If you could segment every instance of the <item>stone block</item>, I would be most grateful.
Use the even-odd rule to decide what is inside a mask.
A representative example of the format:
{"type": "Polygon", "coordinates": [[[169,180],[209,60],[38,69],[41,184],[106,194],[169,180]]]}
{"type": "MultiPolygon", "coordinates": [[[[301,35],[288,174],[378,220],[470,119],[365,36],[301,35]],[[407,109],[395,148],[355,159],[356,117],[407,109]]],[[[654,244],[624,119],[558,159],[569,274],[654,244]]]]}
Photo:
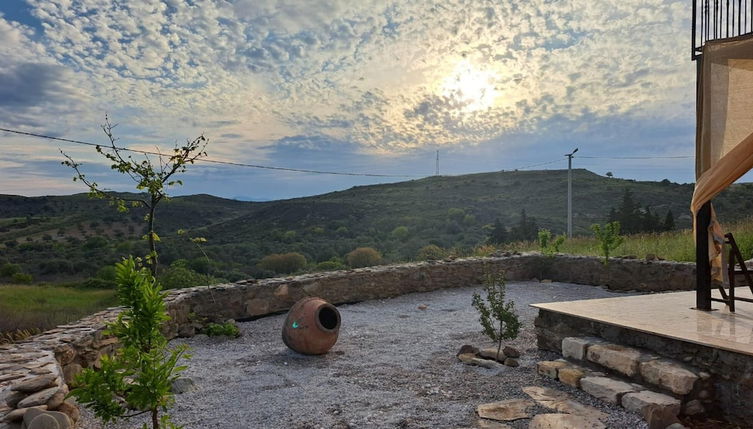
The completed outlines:
{"type": "Polygon", "coordinates": [[[586,353],[589,346],[598,343],[603,343],[603,340],[591,337],[565,337],[562,341],[562,353],[564,358],[579,360],[586,360],[586,353]]]}
{"type": "Polygon", "coordinates": [[[11,391],[17,391],[27,393],[33,393],[56,385],[57,376],[53,374],[46,374],[48,375],[43,375],[32,378],[11,387],[11,391]]]}
{"type": "Polygon", "coordinates": [[[477,414],[482,418],[500,421],[511,421],[531,417],[527,410],[535,405],[533,401],[525,399],[511,399],[492,403],[482,404],[477,407],[477,414]]]}
{"type": "Polygon", "coordinates": [[[672,414],[676,417],[680,412],[681,402],[680,400],[665,394],[644,390],[645,391],[627,393],[623,396],[621,402],[623,407],[628,410],[639,414],[645,417],[649,408],[660,408],[664,409],[666,415],[672,414]]]}
{"type": "Polygon", "coordinates": [[[56,386],[54,386],[29,395],[18,403],[17,408],[26,408],[46,404],[48,401],[60,388],[56,386]]]}
{"type": "Polygon", "coordinates": [[[699,378],[695,373],[683,367],[678,363],[666,360],[654,360],[641,363],[640,368],[640,372],[643,378],[648,382],[679,395],[685,395],[691,392],[696,382],[699,378]]]}
{"type": "Polygon", "coordinates": [[[558,370],[567,366],[568,366],[568,363],[564,361],[541,361],[537,363],[537,370],[538,374],[554,379],[557,379],[558,370]]]}
{"type": "Polygon", "coordinates": [[[504,362],[505,358],[507,357],[502,350],[499,350],[499,359],[497,359],[497,347],[491,347],[487,348],[479,349],[478,353],[480,356],[485,358],[490,359],[496,360],[500,362],[504,362]]]}
{"type": "Polygon", "coordinates": [[[633,385],[606,377],[585,377],[580,380],[582,390],[606,402],[614,404],[619,404],[623,395],[632,392],[636,390],[633,385]]]}
{"type": "Polygon", "coordinates": [[[619,373],[628,377],[635,377],[639,372],[639,366],[641,361],[642,353],[637,350],[632,348],[614,344],[595,344],[588,347],[587,354],[588,361],[598,364],[606,368],[611,369],[619,373]]]}
{"type": "Polygon", "coordinates": [[[570,366],[558,369],[558,377],[559,381],[565,384],[575,388],[580,388],[580,380],[585,376],[585,372],[582,369],[570,366]]]}

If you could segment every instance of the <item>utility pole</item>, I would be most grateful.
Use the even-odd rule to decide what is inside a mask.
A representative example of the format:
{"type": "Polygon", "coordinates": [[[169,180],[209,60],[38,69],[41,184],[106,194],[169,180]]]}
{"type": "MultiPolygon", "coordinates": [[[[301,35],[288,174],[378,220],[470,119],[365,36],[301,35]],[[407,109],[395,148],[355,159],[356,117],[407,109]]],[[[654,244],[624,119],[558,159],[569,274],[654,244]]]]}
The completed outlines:
{"type": "Polygon", "coordinates": [[[577,147],[573,152],[565,155],[568,159],[568,182],[567,221],[567,234],[568,238],[572,238],[572,159],[575,153],[579,151],[577,147]]]}
{"type": "Polygon", "coordinates": [[[435,175],[438,176],[440,175],[439,162],[439,150],[437,150],[436,153],[436,170],[435,175]]]}

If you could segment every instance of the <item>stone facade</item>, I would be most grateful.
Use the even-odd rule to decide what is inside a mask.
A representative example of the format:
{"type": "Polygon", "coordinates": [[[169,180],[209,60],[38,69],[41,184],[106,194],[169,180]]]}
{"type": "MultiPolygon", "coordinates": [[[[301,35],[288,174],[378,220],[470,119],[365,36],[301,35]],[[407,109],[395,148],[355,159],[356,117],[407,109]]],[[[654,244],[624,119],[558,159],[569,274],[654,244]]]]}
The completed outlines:
{"type": "MultiPolygon", "coordinates": [[[[690,264],[623,259],[612,259],[607,267],[597,258],[562,255],[544,257],[537,253],[524,254],[510,254],[488,258],[473,258],[375,267],[270,279],[241,281],[236,283],[172,290],[166,299],[170,320],[165,327],[166,337],[191,336],[206,323],[231,319],[246,320],[285,311],[298,300],[306,296],[319,296],[334,304],[386,298],[409,293],[430,291],[478,284],[486,269],[504,270],[509,280],[527,280],[533,278],[607,286],[616,290],[642,290],[647,291],[689,289],[694,288],[694,265],[690,264]]],[[[20,343],[0,346],[0,418],[20,419],[26,407],[17,407],[22,400],[44,391],[23,404],[27,405],[50,393],[53,386],[40,387],[38,391],[16,394],[13,387],[38,377],[44,371],[54,374],[59,381],[54,387],[65,390],[68,383],[84,368],[98,368],[101,356],[114,352],[118,340],[104,335],[105,325],[116,318],[120,309],[111,308],[70,324],[61,326],[20,343]]],[[[35,406],[64,411],[75,420],[78,412],[67,402],[60,402],[56,389],[45,404],[35,406]]]]}

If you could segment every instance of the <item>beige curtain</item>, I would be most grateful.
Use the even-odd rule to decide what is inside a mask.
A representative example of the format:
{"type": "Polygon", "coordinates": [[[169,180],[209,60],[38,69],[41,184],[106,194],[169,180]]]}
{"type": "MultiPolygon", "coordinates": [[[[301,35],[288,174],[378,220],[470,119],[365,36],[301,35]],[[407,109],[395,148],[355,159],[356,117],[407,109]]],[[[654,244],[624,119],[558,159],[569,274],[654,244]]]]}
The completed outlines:
{"type": "MultiPolygon", "coordinates": [[[[730,39],[708,42],[703,50],[697,105],[696,162],[696,184],[691,205],[694,218],[701,206],[753,168],[753,36],[749,35],[730,39]]],[[[719,257],[723,241],[722,230],[712,209],[712,223],[709,229],[709,257],[712,262],[712,274],[715,280],[721,280],[721,263],[719,257]]]]}

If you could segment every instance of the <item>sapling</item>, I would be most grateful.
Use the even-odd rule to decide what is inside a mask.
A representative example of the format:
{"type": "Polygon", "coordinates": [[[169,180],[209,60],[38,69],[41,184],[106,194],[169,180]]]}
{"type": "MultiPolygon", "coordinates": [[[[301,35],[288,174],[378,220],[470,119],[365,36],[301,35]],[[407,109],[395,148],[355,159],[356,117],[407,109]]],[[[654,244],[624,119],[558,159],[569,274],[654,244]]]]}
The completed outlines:
{"type": "Polygon", "coordinates": [[[565,235],[560,235],[553,238],[551,231],[547,229],[539,229],[537,237],[540,250],[544,255],[549,256],[553,256],[559,252],[561,246],[565,240],[565,235]]]}
{"type": "Polygon", "coordinates": [[[514,302],[505,300],[506,287],[504,274],[500,272],[486,273],[483,278],[484,290],[486,294],[485,301],[478,292],[473,294],[472,304],[480,314],[479,320],[483,329],[483,333],[493,341],[497,342],[497,348],[496,359],[498,361],[503,340],[515,339],[518,335],[521,325],[517,315],[514,310],[514,302]]]}
{"type": "Polygon", "coordinates": [[[617,220],[604,225],[594,224],[590,227],[594,232],[595,236],[599,242],[604,258],[604,265],[608,265],[610,253],[623,243],[623,237],[620,236],[620,224],[617,220]]]}
{"type": "Polygon", "coordinates": [[[132,257],[115,265],[116,269],[117,294],[120,302],[125,308],[119,315],[116,321],[108,325],[106,333],[117,337],[121,347],[110,356],[102,356],[100,370],[86,369],[76,378],[75,387],[71,393],[81,403],[91,408],[98,417],[107,422],[149,413],[153,429],[174,429],[179,427],[172,423],[168,414],[161,415],[174,400],[171,390],[172,384],[185,367],[177,365],[180,358],[187,355],[185,346],[168,349],[166,339],[160,329],[162,324],[169,319],[164,301],[165,293],[148,269],[141,267],[139,262],[132,257]]]}

